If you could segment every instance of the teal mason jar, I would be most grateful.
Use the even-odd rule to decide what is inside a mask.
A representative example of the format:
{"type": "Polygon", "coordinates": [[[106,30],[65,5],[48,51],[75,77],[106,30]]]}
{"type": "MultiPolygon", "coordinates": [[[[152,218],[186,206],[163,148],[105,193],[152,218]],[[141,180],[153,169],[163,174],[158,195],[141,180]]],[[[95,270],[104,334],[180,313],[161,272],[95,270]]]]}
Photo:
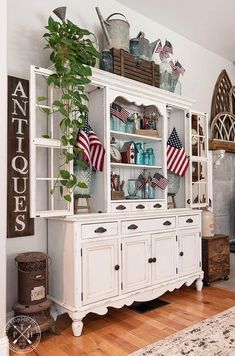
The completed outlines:
{"type": "Polygon", "coordinates": [[[137,151],[136,160],[136,164],[139,165],[143,165],[145,164],[144,159],[144,151],[142,147],[142,143],[136,143],[135,146],[136,144],[136,148],[138,152],[137,151]]]}

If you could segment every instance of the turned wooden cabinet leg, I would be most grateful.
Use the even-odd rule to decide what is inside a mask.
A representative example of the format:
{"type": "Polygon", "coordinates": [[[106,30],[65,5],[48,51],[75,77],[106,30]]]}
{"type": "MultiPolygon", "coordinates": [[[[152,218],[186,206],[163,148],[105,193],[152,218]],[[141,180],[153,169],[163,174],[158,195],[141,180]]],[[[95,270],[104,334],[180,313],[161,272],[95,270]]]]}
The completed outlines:
{"type": "Polygon", "coordinates": [[[83,322],[80,320],[73,319],[72,325],[72,329],[74,336],[80,336],[82,332],[83,326],[83,322]]]}
{"type": "Polygon", "coordinates": [[[195,283],[196,287],[197,292],[198,291],[202,291],[203,286],[203,282],[201,277],[197,279],[195,283]]]}

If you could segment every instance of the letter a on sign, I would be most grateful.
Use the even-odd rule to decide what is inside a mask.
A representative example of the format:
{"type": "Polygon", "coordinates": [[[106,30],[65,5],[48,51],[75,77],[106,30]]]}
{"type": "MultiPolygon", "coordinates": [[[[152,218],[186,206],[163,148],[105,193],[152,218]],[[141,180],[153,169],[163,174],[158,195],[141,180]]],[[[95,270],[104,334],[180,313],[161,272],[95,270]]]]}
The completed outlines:
{"type": "Polygon", "coordinates": [[[8,79],[8,173],[7,226],[7,236],[8,238],[34,235],[34,219],[31,219],[29,214],[30,210],[29,191],[29,171],[30,167],[29,150],[29,81],[27,80],[9,76],[8,79]]]}

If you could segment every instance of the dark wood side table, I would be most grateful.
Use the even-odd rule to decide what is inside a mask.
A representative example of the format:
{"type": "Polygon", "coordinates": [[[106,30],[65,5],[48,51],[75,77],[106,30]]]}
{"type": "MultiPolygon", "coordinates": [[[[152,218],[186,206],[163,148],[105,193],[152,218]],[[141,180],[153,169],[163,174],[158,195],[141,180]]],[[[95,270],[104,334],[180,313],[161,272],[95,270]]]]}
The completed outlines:
{"type": "Polygon", "coordinates": [[[210,282],[220,279],[224,278],[225,280],[229,280],[230,268],[230,255],[229,240],[229,236],[220,234],[211,237],[202,237],[202,269],[204,272],[204,282],[206,285],[210,285],[210,282]]]}

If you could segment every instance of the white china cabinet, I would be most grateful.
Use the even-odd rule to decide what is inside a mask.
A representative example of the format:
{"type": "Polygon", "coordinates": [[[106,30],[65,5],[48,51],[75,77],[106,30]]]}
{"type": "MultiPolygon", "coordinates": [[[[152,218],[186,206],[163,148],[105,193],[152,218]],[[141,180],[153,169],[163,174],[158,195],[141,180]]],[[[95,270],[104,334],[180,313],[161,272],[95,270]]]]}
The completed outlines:
{"type": "MultiPolygon", "coordinates": [[[[106,151],[103,172],[96,172],[91,197],[91,213],[73,215],[73,204],[66,203],[58,193],[51,195],[50,191],[57,177],[60,164],[59,118],[55,115],[48,116],[42,112],[42,108],[50,108],[58,93],[52,87],[48,87],[46,79],[51,71],[31,66],[31,213],[32,217],[48,217],[48,252],[52,260],[50,269],[49,296],[54,301],[53,316],[67,311],[73,320],[72,324],[74,335],[79,336],[82,331],[82,319],[89,312],[104,314],[109,306],[118,308],[136,301],[145,301],[153,299],[184,284],[189,285],[195,281],[197,290],[201,290],[203,274],[201,267],[201,213],[199,209],[208,204],[207,153],[207,115],[191,111],[193,101],[172,93],[93,68],[91,82],[86,89],[89,96],[89,123],[102,143],[106,151]],[[149,195],[141,190],[141,177],[147,179],[158,173],[167,178],[169,173],[167,169],[167,140],[174,127],[190,160],[190,164],[185,176],[181,178],[177,191],[174,195],[175,209],[169,209],[168,198],[168,189],[163,190],[156,186],[149,195]],[[113,103],[120,109],[127,111],[130,118],[117,121],[112,114],[113,103]],[[152,160],[140,160],[139,154],[143,148],[144,155],[150,151],[152,160]],[[38,95],[47,95],[48,101],[42,105],[36,101],[38,95]],[[116,187],[111,177],[118,177],[120,184],[123,180],[122,189],[116,187]],[[135,152],[132,147],[139,147],[135,152]]],[[[72,172],[73,168],[71,163],[66,168],[72,172]]]]}

